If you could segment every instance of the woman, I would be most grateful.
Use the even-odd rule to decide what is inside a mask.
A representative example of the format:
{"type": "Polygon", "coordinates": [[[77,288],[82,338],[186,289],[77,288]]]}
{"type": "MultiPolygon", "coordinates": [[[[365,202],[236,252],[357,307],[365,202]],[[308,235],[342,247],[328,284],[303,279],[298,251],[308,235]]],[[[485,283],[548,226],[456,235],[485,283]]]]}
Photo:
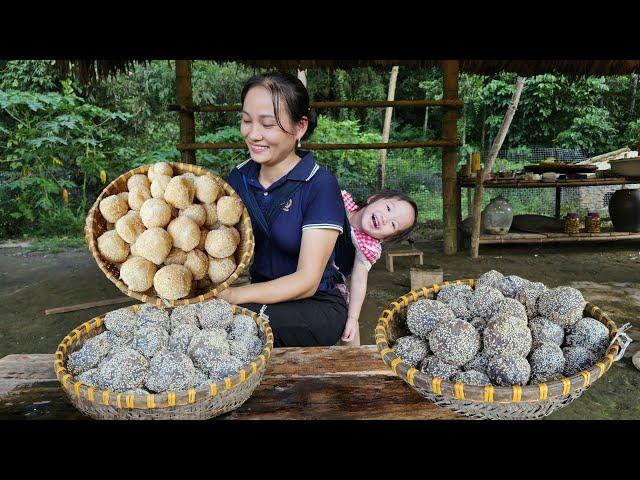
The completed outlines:
{"type": "Polygon", "coordinates": [[[334,265],[334,245],[343,228],[345,213],[340,187],[332,174],[317,164],[312,153],[300,150],[300,141],[309,138],[316,125],[316,116],[310,111],[308,92],[299,79],[285,72],[253,76],[243,87],[241,132],[249,149],[251,158],[234,168],[227,181],[238,192],[250,213],[256,243],[253,263],[250,269],[251,284],[224,290],[218,297],[258,312],[264,304],[274,335],[275,347],[333,345],[338,342],[344,329],[347,316],[347,305],[336,285],[340,277],[334,265]]]}

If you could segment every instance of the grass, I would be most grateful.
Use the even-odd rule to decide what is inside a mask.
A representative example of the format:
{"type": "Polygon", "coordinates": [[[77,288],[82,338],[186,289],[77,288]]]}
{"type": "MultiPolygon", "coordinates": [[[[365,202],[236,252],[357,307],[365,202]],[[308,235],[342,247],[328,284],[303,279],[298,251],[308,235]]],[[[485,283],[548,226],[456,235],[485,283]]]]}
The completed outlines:
{"type": "Polygon", "coordinates": [[[80,248],[84,248],[85,244],[84,237],[81,236],[77,237],[66,237],[61,237],[41,238],[23,239],[30,244],[26,249],[27,252],[35,252],[58,253],[66,250],[80,248]]]}

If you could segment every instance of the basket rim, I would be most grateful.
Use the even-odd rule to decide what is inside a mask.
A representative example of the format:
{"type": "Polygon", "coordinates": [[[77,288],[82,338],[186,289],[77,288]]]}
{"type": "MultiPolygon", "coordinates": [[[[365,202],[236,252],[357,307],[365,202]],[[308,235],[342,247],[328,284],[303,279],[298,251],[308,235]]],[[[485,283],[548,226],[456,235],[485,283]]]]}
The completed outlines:
{"type": "MultiPolygon", "coordinates": [[[[385,364],[399,377],[414,388],[421,388],[442,397],[483,403],[525,403],[551,400],[584,389],[604,375],[611,366],[620,349],[620,344],[617,339],[607,350],[604,356],[590,367],[571,376],[548,382],[533,385],[502,387],[490,385],[479,386],[445,380],[440,377],[433,377],[408,364],[395,354],[388,344],[388,325],[397,313],[422,297],[430,298],[444,287],[455,285],[468,285],[474,288],[476,279],[459,279],[421,288],[417,291],[413,290],[392,301],[379,317],[375,330],[375,338],[378,351],[385,364]]],[[[597,306],[587,301],[583,312],[595,318],[606,326],[611,340],[618,330],[616,324],[597,306]]]]}
{"type": "MultiPolygon", "coordinates": [[[[246,249],[232,274],[223,282],[217,285],[213,285],[206,293],[193,297],[174,300],[165,299],[156,295],[148,295],[143,292],[134,292],[121,280],[111,273],[107,266],[114,264],[103,259],[97,247],[97,239],[94,228],[94,217],[103,218],[99,208],[100,201],[108,196],[122,192],[117,186],[132,176],[138,174],[146,174],[151,166],[158,162],[154,162],[137,167],[122,174],[109,183],[102,191],[89,210],[85,220],[84,235],[90,251],[98,266],[112,283],[123,293],[142,302],[151,304],[161,307],[173,307],[199,303],[215,297],[222,291],[230,286],[248,266],[254,253],[255,244],[250,216],[243,202],[243,211],[239,223],[243,227],[238,229],[241,234],[241,241],[239,245],[245,246],[246,249]]],[[[225,189],[227,195],[240,198],[236,191],[223,179],[215,175],[204,167],[180,162],[160,162],[166,163],[184,173],[191,173],[209,176],[225,189]]]]}
{"type": "MultiPolygon", "coordinates": [[[[83,397],[90,401],[122,410],[138,409],[147,410],[180,406],[199,403],[216,396],[230,394],[243,383],[252,377],[265,371],[273,349],[274,336],[268,320],[263,316],[253,311],[237,305],[232,305],[232,312],[252,316],[265,336],[265,342],[259,355],[253,358],[249,365],[251,369],[242,368],[232,375],[219,380],[190,389],[158,393],[138,394],[126,394],[110,390],[104,390],[84,384],[66,369],[66,362],[68,355],[72,353],[74,344],[78,343],[93,330],[98,330],[104,323],[104,315],[95,317],[79,326],[67,334],[59,344],[54,355],[54,369],[56,377],[71,399],[83,397]]],[[[136,311],[140,308],[141,304],[125,307],[136,311]]]]}

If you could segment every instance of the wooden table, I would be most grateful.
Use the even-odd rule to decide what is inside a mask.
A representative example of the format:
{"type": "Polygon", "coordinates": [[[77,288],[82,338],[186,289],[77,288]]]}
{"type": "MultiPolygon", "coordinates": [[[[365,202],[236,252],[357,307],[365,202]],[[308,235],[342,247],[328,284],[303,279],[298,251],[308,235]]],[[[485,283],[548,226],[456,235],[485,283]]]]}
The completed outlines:
{"type": "MultiPolygon", "coordinates": [[[[224,419],[275,419],[279,420],[310,419],[344,420],[363,419],[462,419],[466,418],[434,405],[393,374],[380,358],[376,346],[365,345],[358,347],[342,347],[284,348],[274,349],[263,379],[246,403],[234,411],[217,418],[224,419]]],[[[54,374],[52,354],[14,354],[0,359],[0,419],[87,419],[68,400],[54,374]]]]}

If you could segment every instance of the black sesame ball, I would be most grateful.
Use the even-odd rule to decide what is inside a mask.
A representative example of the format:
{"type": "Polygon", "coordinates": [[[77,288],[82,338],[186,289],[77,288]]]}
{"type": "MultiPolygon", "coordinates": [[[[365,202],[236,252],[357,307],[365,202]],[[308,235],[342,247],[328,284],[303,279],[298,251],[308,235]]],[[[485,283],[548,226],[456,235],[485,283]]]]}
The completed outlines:
{"type": "Polygon", "coordinates": [[[247,335],[258,335],[258,327],[253,317],[249,315],[243,314],[237,314],[233,316],[231,324],[229,328],[229,339],[236,339],[242,336],[247,335]]]}
{"type": "Polygon", "coordinates": [[[518,290],[514,298],[524,306],[528,318],[532,318],[538,315],[538,301],[540,294],[547,289],[545,285],[539,282],[530,282],[518,290]]]}
{"type": "Polygon", "coordinates": [[[107,329],[119,335],[133,335],[137,324],[137,314],[129,307],[107,312],[104,318],[104,324],[107,329]]]}
{"type": "Polygon", "coordinates": [[[429,346],[435,355],[442,360],[453,365],[461,366],[473,358],[479,352],[481,345],[480,336],[474,327],[466,321],[458,319],[451,320],[439,323],[434,327],[429,336],[429,346]]]}
{"type": "Polygon", "coordinates": [[[475,317],[468,321],[476,330],[479,334],[483,334],[484,331],[487,325],[487,320],[482,317],[475,317]]]}
{"type": "Polygon", "coordinates": [[[135,332],[133,341],[131,347],[144,355],[147,359],[151,359],[155,355],[168,346],[169,340],[169,334],[165,329],[158,326],[147,326],[141,328],[135,332]]]}
{"type": "Polygon", "coordinates": [[[195,373],[195,368],[190,358],[183,353],[164,350],[153,357],[149,363],[149,370],[145,381],[145,385],[148,390],[156,393],[174,390],[184,390],[190,388],[193,384],[195,373]]]}
{"type": "Polygon", "coordinates": [[[167,310],[148,304],[142,304],[137,313],[137,320],[136,327],[138,330],[145,327],[160,327],[168,332],[171,328],[171,324],[169,312],[167,310]]]}
{"type": "Polygon", "coordinates": [[[443,286],[441,290],[437,293],[437,300],[447,304],[453,299],[457,297],[464,292],[471,293],[473,291],[469,285],[464,284],[462,285],[455,284],[447,286],[443,286]]]}
{"type": "Polygon", "coordinates": [[[499,303],[504,300],[504,295],[498,290],[492,287],[477,287],[474,292],[474,296],[469,299],[469,308],[473,316],[480,316],[484,318],[490,318],[493,314],[499,303]]]}
{"type": "Polygon", "coordinates": [[[429,356],[424,359],[420,365],[420,371],[432,377],[439,377],[445,380],[450,380],[460,371],[459,367],[448,363],[434,356],[429,356]]]}
{"type": "Polygon", "coordinates": [[[227,302],[221,299],[215,298],[216,299],[209,300],[200,304],[200,314],[199,318],[201,329],[219,328],[228,330],[232,322],[234,317],[231,305],[227,302]]]}
{"type": "Polygon", "coordinates": [[[533,385],[543,383],[547,383],[558,380],[564,378],[564,376],[561,372],[557,373],[545,375],[536,374],[532,373],[531,378],[530,376],[529,384],[533,385]]]}
{"type": "Polygon", "coordinates": [[[187,305],[185,306],[179,306],[173,309],[170,316],[171,332],[179,325],[189,324],[199,329],[199,321],[200,309],[198,305],[187,305]]]}
{"type": "Polygon", "coordinates": [[[407,312],[407,326],[412,334],[425,338],[428,336],[436,324],[455,319],[454,315],[450,308],[445,304],[437,300],[423,299],[409,305],[407,312]]]}
{"type": "Polygon", "coordinates": [[[102,389],[109,389],[120,392],[139,388],[143,388],[149,365],[148,360],[139,352],[130,348],[123,347],[111,357],[103,361],[99,366],[95,379],[98,387],[102,389]]]}
{"type": "Polygon", "coordinates": [[[192,340],[187,351],[187,355],[191,358],[196,367],[208,373],[212,366],[220,357],[231,354],[227,338],[226,331],[216,327],[208,329],[202,330],[195,335],[192,340]]]}
{"type": "Polygon", "coordinates": [[[532,344],[532,339],[531,332],[527,327],[522,325],[522,320],[514,317],[504,317],[488,323],[484,331],[483,340],[484,349],[490,356],[503,355],[513,355],[525,357],[529,354],[532,344]]]}
{"type": "Polygon", "coordinates": [[[487,373],[493,384],[500,386],[527,385],[531,372],[531,368],[528,361],[521,356],[515,355],[498,355],[490,360],[487,367],[487,373]]]}
{"type": "Polygon", "coordinates": [[[205,371],[209,376],[210,380],[222,380],[223,378],[235,375],[243,366],[242,361],[235,357],[228,354],[229,355],[224,355],[216,359],[205,371]]]}
{"type": "Polygon", "coordinates": [[[108,339],[102,335],[98,335],[86,341],[80,350],[70,354],[67,363],[67,368],[72,375],[77,375],[94,368],[108,355],[112,348],[112,346],[108,339]]]}
{"type": "Polygon", "coordinates": [[[453,381],[459,381],[465,384],[480,386],[490,385],[491,382],[488,376],[483,372],[476,370],[467,370],[469,371],[459,372],[453,377],[453,381]]]}
{"type": "Polygon", "coordinates": [[[538,310],[541,315],[546,317],[550,320],[564,328],[566,328],[574,324],[582,318],[584,307],[586,303],[581,293],[577,289],[570,287],[559,287],[543,291],[538,300],[538,310]]]}
{"type": "Polygon", "coordinates": [[[594,364],[597,360],[595,354],[583,347],[577,346],[573,346],[569,347],[566,347],[562,349],[565,359],[563,374],[568,377],[588,368],[594,364]]]}
{"type": "Polygon", "coordinates": [[[398,339],[393,347],[394,353],[404,361],[415,368],[421,360],[429,354],[429,345],[427,341],[422,338],[415,335],[409,335],[398,339]]]}
{"type": "Polygon", "coordinates": [[[529,325],[532,335],[532,340],[534,344],[545,343],[553,343],[559,346],[563,344],[565,333],[563,328],[546,318],[541,316],[536,316],[530,320],[529,325]]]}
{"type": "Polygon", "coordinates": [[[520,302],[512,298],[506,298],[497,304],[493,314],[489,320],[489,323],[494,320],[498,319],[498,318],[507,316],[517,318],[522,320],[523,326],[527,327],[528,320],[525,308],[520,302]]]}
{"type": "Polygon", "coordinates": [[[505,297],[514,298],[518,290],[527,285],[529,281],[513,274],[508,276],[504,276],[497,287],[505,297]]]}
{"type": "Polygon", "coordinates": [[[184,323],[182,324],[178,324],[173,328],[169,338],[168,348],[169,350],[186,354],[189,346],[194,336],[200,332],[200,329],[196,326],[190,323],[184,323]]]}
{"type": "Polygon", "coordinates": [[[549,378],[553,375],[561,374],[564,368],[565,360],[562,349],[556,343],[541,343],[535,347],[530,355],[529,359],[532,375],[538,378],[549,378]]]}
{"type": "Polygon", "coordinates": [[[605,353],[609,344],[609,332],[606,326],[597,320],[589,317],[584,317],[571,327],[567,328],[566,341],[566,346],[581,346],[591,351],[598,356],[603,356],[605,353]]]}
{"type": "Polygon", "coordinates": [[[480,287],[489,286],[487,287],[497,288],[504,277],[503,274],[495,270],[491,270],[486,272],[479,277],[476,282],[476,289],[480,287]]]}
{"type": "Polygon", "coordinates": [[[468,362],[463,366],[463,371],[469,371],[473,370],[480,371],[486,373],[488,363],[491,357],[486,351],[482,350],[468,362]]]}

